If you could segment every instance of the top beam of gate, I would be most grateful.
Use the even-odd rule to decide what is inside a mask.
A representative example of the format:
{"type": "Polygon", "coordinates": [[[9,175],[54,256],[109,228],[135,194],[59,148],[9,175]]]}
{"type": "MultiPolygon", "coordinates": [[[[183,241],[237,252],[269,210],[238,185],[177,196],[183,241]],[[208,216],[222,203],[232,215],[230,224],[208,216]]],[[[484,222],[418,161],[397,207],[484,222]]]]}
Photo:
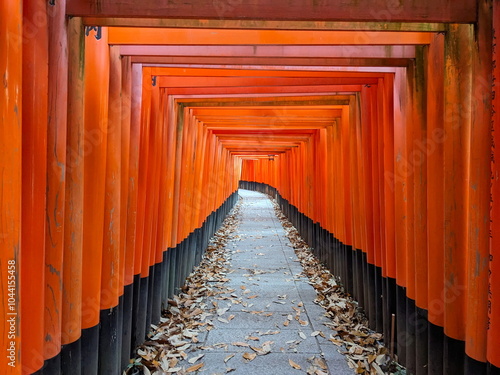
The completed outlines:
{"type": "Polygon", "coordinates": [[[249,19],[260,20],[264,19],[279,20],[309,21],[314,20],[328,21],[401,22],[438,22],[471,23],[477,20],[477,7],[476,0],[429,0],[407,1],[367,0],[332,0],[328,1],[304,0],[254,0],[236,1],[218,0],[210,1],[200,0],[68,0],[67,7],[67,14],[74,16],[90,16],[120,18],[161,18],[208,19],[227,19],[240,20],[249,19]]]}

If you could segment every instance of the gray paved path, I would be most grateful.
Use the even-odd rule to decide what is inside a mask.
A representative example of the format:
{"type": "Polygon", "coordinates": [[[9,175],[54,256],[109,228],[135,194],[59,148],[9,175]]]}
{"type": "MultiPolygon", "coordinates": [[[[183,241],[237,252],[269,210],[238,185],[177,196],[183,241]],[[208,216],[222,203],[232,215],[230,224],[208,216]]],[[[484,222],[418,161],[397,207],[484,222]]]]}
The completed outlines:
{"type": "Polygon", "coordinates": [[[327,365],[329,374],[353,374],[343,356],[337,352],[338,347],[328,340],[332,331],[321,323],[325,321],[324,309],[314,303],[315,291],[307,282],[307,278],[299,276],[302,269],[268,198],[262,194],[241,189],[239,193],[243,199],[240,225],[235,237],[227,243],[227,247],[231,253],[231,267],[227,277],[231,280],[226,284],[233,292],[209,298],[208,304],[216,303],[221,312],[220,319],[214,319],[214,329],[201,336],[199,345],[208,349],[190,353],[189,358],[203,353],[204,366],[199,373],[208,374],[225,374],[228,368],[236,369],[230,374],[239,375],[251,374],[255,375],[268,374],[279,375],[304,374],[311,365],[311,358],[322,358],[327,365]],[[269,354],[256,356],[254,360],[248,361],[243,358],[244,353],[257,354],[251,347],[237,345],[253,345],[256,349],[271,350],[269,354]],[[290,364],[289,359],[299,365],[301,369],[294,369],[290,364]],[[271,345],[264,345],[266,341],[272,341],[271,345]]]}

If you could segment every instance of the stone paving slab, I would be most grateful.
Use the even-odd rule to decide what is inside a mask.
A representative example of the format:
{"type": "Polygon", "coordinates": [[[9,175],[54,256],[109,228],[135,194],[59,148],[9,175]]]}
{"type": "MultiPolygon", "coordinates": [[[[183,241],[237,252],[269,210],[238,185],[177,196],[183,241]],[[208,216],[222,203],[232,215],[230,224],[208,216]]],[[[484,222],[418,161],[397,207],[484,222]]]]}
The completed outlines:
{"type": "Polygon", "coordinates": [[[230,252],[230,270],[227,274],[228,281],[225,285],[232,293],[222,293],[208,299],[207,304],[217,303],[218,308],[228,308],[218,317],[212,317],[213,329],[200,336],[199,351],[189,353],[190,357],[203,353],[204,367],[197,372],[204,374],[226,374],[226,368],[235,368],[230,373],[236,375],[259,375],[264,374],[281,375],[304,374],[310,365],[308,358],[321,357],[325,360],[330,374],[353,374],[344,357],[337,352],[339,348],[328,340],[332,331],[322,324],[328,320],[324,315],[325,310],[313,302],[316,297],[316,293],[305,277],[299,275],[302,268],[279,221],[275,216],[272,204],[264,194],[243,190],[238,191],[243,200],[240,225],[234,239],[229,241],[227,247],[230,252]],[[249,347],[231,345],[242,341],[256,347],[261,347],[265,341],[272,341],[270,354],[258,356],[250,362],[241,357],[245,352],[254,353],[249,347]],[[301,370],[293,369],[289,363],[290,359],[300,366],[301,370]],[[224,361],[231,353],[235,355],[225,363],[224,361]],[[259,337],[259,341],[250,339],[250,336],[259,337]],[[288,326],[283,325],[288,320],[288,326]]]}

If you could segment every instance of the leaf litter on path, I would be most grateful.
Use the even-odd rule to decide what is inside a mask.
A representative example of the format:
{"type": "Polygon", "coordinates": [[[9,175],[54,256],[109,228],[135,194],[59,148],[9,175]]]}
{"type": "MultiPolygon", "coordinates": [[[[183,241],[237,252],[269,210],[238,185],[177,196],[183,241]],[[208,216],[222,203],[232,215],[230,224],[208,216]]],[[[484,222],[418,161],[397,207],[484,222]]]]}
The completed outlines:
{"type": "MultiPolygon", "coordinates": [[[[278,204],[273,200],[276,215],[280,221],[293,248],[303,268],[303,272],[295,277],[306,276],[316,291],[317,297],[314,302],[326,309],[325,316],[331,320],[324,324],[335,332],[330,335],[330,341],[339,346],[344,346],[346,350],[338,352],[346,356],[349,366],[358,374],[366,374],[370,375],[379,374],[402,375],[406,373],[405,369],[391,358],[388,350],[380,341],[383,335],[369,330],[367,318],[350,295],[346,293],[338,278],[331,274],[329,270],[317,259],[306,242],[302,239],[297,230],[281,211],[278,204]]],[[[327,374],[326,367],[319,370],[314,366],[307,370],[307,374],[327,374]]],[[[298,320],[301,311],[297,311],[296,319],[303,325],[307,325],[307,321],[298,320]]],[[[313,332],[313,336],[320,335],[325,338],[324,332],[313,332]]]]}
{"type": "MultiPolygon", "coordinates": [[[[204,367],[204,362],[200,361],[204,355],[200,354],[190,358],[187,352],[194,349],[194,344],[198,342],[197,336],[201,333],[213,329],[213,319],[226,323],[233,319],[234,315],[223,317],[228,308],[224,307],[218,307],[217,301],[207,307],[206,298],[232,292],[224,285],[230,280],[226,277],[229,271],[229,264],[230,253],[225,247],[227,243],[232,237],[239,223],[241,200],[227,217],[221,227],[210,241],[200,265],[196,267],[187,279],[179,294],[175,295],[169,300],[167,309],[163,312],[160,324],[151,325],[152,330],[148,334],[148,339],[136,349],[136,356],[125,370],[123,375],[136,374],[138,369],[140,374],[176,374],[180,375],[197,372],[204,367]]],[[[200,347],[201,350],[207,350],[211,347],[200,347]]]]}

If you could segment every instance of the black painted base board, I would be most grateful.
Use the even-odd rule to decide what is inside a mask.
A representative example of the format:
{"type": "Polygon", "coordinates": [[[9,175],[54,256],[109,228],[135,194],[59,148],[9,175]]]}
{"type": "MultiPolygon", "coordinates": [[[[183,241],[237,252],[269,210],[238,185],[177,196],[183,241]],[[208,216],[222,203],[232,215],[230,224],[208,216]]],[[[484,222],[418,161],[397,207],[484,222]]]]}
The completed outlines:
{"type": "Polygon", "coordinates": [[[120,371],[121,353],[118,346],[118,335],[122,335],[122,327],[118,327],[119,317],[119,310],[117,306],[106,310],[101,310],[100,314],[98,356],[98,375],[115,374],[120,371]]]}
{"type": "Polygon", "coordinates": [[[63,375],[67,374],[76,375],[82,375],[82,367],[81,369],[82,362],[81,339],[80,339],[72,343],[62,346],[61,351],[61,372],[63,375]]]}
{"type": "Polygon", "coordinates": [[[40,372],[44,375],[60,375],[61,373],[61,355],[59,352],[59,354],[52,358],[45,361],[42,372],[40,372]]]}
{"type": "Polygon", "coordinates": [[[82,361],[81,366],[82,374],[98,374],[98,367],[99,345],[99,325],[82,330],[81,343],[81,355],[82,361]]]}
{"type": "Polygon", "coordinates": [[[133,299],[133,291],[134,283],[124,286],[124,293],[122,297],[123,302],[122,323],[122,334],[121,357],[121,368],[125,368],[128,364],[131,357],[131,353],[132,331],[132,321],[133,299]]]}

